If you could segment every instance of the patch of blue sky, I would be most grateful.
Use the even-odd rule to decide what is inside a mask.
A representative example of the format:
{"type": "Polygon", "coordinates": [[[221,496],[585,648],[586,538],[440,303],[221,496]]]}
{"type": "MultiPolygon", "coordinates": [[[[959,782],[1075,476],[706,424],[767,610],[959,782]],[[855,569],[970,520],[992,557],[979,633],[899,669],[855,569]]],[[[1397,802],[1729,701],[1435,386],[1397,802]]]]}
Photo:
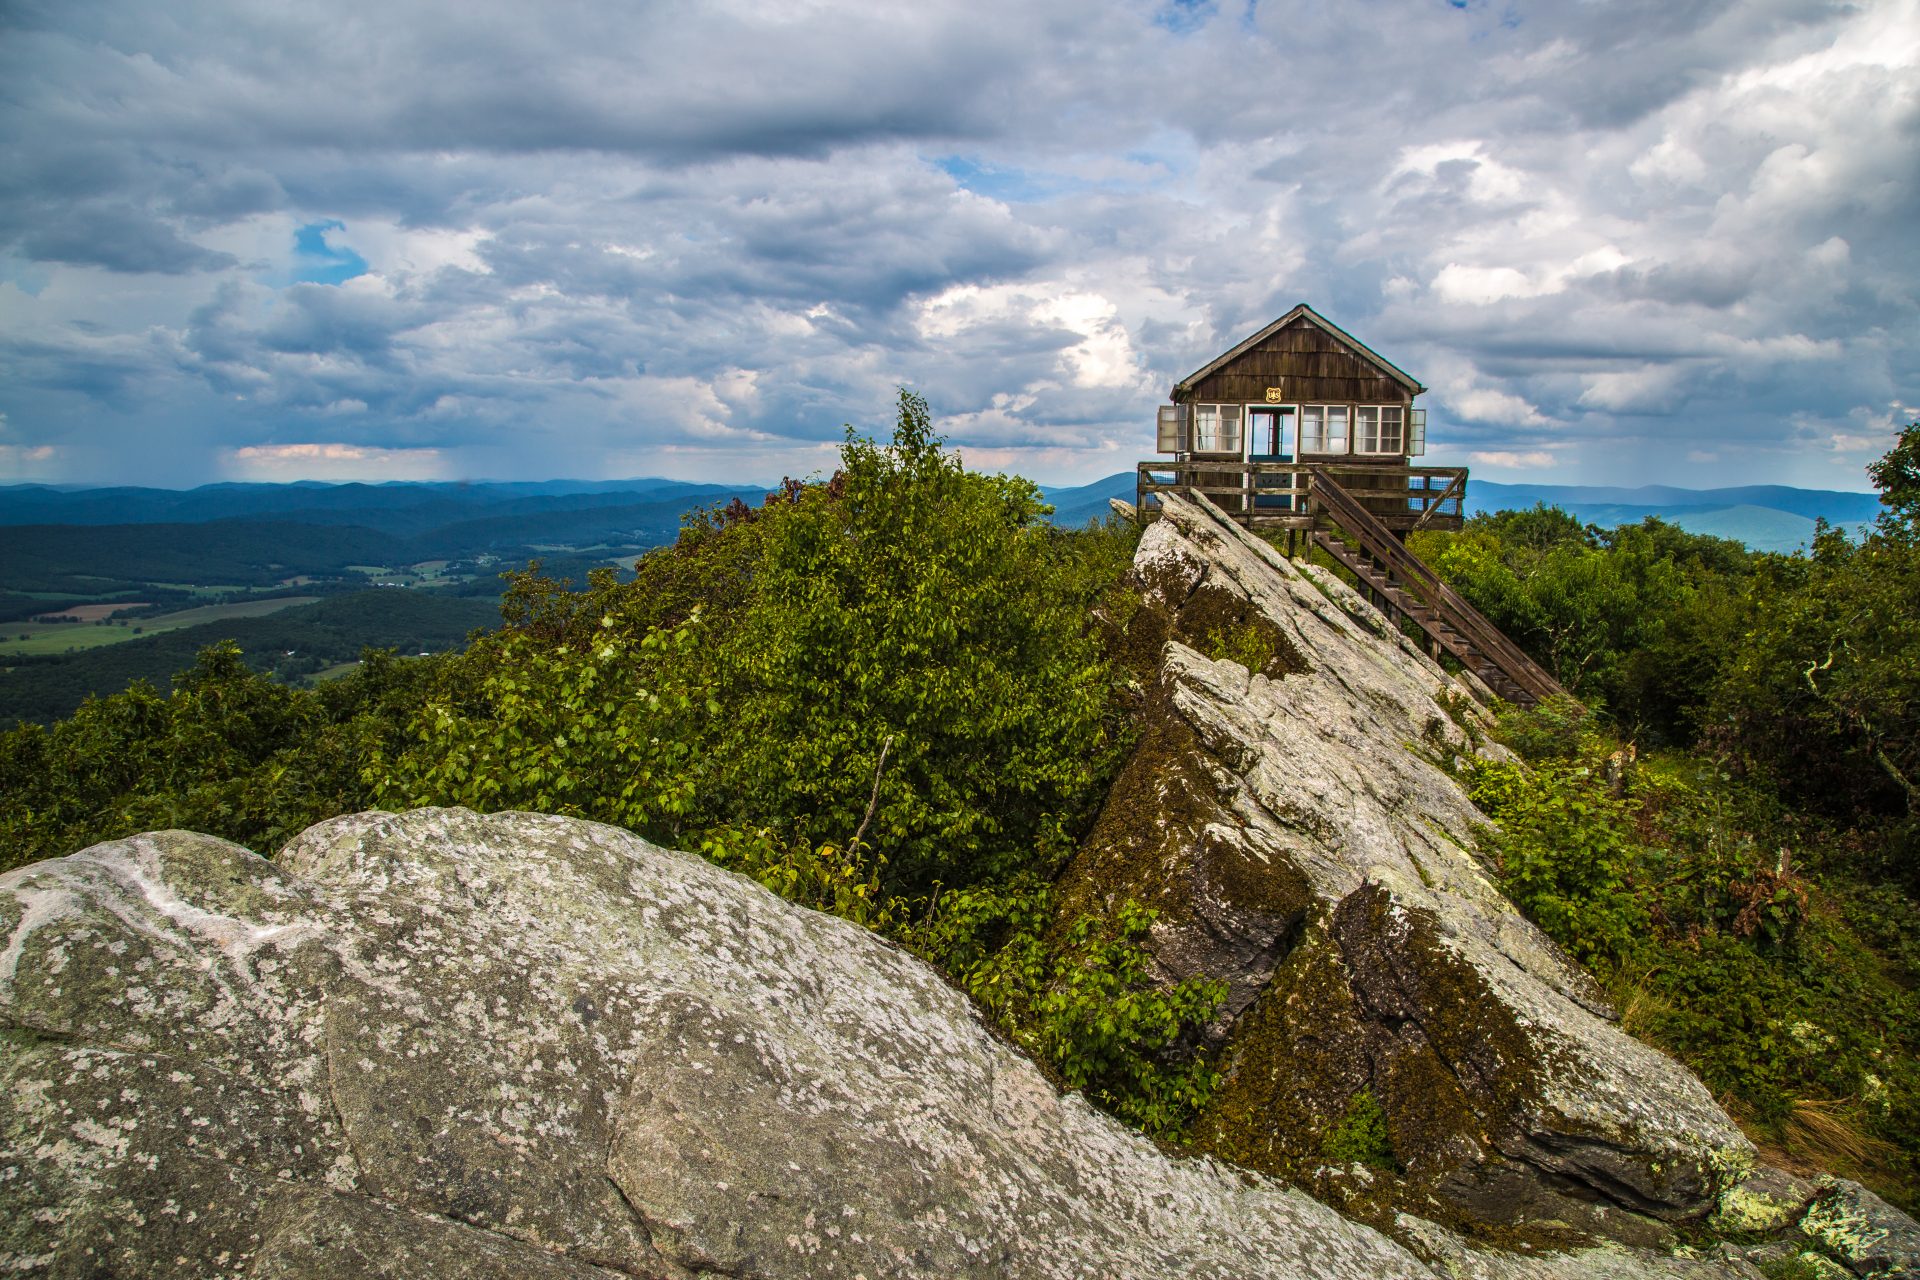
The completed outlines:
{"type": "Polygon", "coordinates": [[[293,279],[297,282],[337,285],[368,272],[368,262],[350,247],[329,243],[327,233],[346,230],[340,220],[325,220],[300,226],[295,233],[295,259],[293,279]]]}
{"type": "Polygon", "coordinates": [[[1189,34],[1205,26],[1218,12],[1217,0],[1171,0],[1155,13],[1153,20],[1155,24],[1177,34],[1189,34]]]}
{"type": "Polygon", "coordinates": [[[1164,157],[1137,151],[1126,156],[1127,162],[1140,167],[1138,174],[1118,174],[1097,178],[997,164],[958,154],[931,158],[931,162],[955,180],[963,189],[1006,203],[1038,203],[1057,198],[1093,192],[1125,192],[1158,185],[1171,177],[1175,166],[1164,157]]]}
{"type": "MultiPolygon", "coordinates": [[[[1522,25],[1523,17],[1517,5],[1509,3],[1499,10],[1496,20],[1498,26],[1505,29],[1515,29],[1522,25]]],[[[1462,12],[1486,12],[1489,8],[1490,0],[1443,0],[1447,6],[1462,12]]]]}
{"type": "Polygon", "coordinates": [[[935,157],[934,163],[964,188],[977,194],[1010,203],[1034,203],[1077,189],[1077,185],[1056,175],[1036,174],[1022,168],[992,164],[962,156],[935,157]]]}
{"type": "Polygon", "coordinates": [[[0,258],[0,283],[11,284],[29,296],[38,297],[51,279],[51,272],[43,265],[19,258],[9,257],[0,258]]]}

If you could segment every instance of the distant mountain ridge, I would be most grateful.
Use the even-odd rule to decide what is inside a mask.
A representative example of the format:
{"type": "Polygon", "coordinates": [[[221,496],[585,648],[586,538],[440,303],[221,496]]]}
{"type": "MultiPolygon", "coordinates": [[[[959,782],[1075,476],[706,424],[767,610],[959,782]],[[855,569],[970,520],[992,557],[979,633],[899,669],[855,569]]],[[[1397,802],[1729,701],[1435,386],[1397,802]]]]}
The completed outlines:
{"type": "MultiPolygon", "coordinates": [[[[221,483],[184,491],[131,487],[95,488],[26,484],[0,486],[0,526],[203,524],[249,522],[356,527],[408,540],[424,554],[459,554],[520,543],[597,541],[600,536],[668,542],[684,511],[738,498],[756,506],[771,486],[703,484],[655,477],[611,481],[318,483],[221,483]]],[[[1539,502],[1562,508],[1582,521],[1608,528],[1656,515],[1692,532],[1738,540],[1755,550],[1788,551],[1810,543],[1818,518],[1851,530],[1870,523],[1882,510],[1875,493],[1802,489],[1778,484],[1699,490],[1660,485],[1634,487],[1498,483],[1472,479],[1466,496],[1468,514],[1529,508],[1539,502]]],[[[1133,501],[1136,475],[1129,470],[1078,486],[1041,486],[1057,525],[1075,528],[1108,515],[1110,497],[1133,501]]]]}
{"type": "Polygon", "coordinates": [[[675,508],[677,512],[740,496],[756,501],[765,491],[762,486],[705,484],[653,478],[618,481],[450,482],[215,484],[188,490],[122,487],[88,489],[39,485],[0,486],[0,526],[58,525],[195,524],[231,520],[359,526],[411,537],[448,525],[515,516],[538,518],[624,507],[675,508]]]}
{"type": "MultiPolygon", "coordinates": [[[[1882,509],[1876,493],[1816,490],[1774,485],[1695,490],[1669,486],[1627,487],[1513,484],[1470,479],[1467,492],[1466,514],[1528,509],[1539,503],[1562,508],[1583,522],[1609,528],[1656,516],[1691,532],[1740,541],[1754,550],[1788,552],[1811,543],[1817,519],[1854,531],[1872,522],[1882,509]]],[[[1135,474],[1128,470],[1082,486],[1043,488],[1046,497],[1055,507],[1054,524],[1075,528],[1107,514],[1109,498],[1135,499],[1135,474]]]]}
{"type": "Polygon", "coordinates": [[[1507,484],[1485,481],[1469,481],[1466,507],[1468,514],[1530,508],[1539,503],[1559,507],[1584,522],[1608,528],[1656,516],[1691,532],[1736,540],[1757,551],[1788,552],[1811,544],[1817,519],[1856,532],[1873,521],[1883,509],[1876,493],[1800,489],[1776,485],[1693,490],[1669,486],[1621,487],[1507,484]]]}

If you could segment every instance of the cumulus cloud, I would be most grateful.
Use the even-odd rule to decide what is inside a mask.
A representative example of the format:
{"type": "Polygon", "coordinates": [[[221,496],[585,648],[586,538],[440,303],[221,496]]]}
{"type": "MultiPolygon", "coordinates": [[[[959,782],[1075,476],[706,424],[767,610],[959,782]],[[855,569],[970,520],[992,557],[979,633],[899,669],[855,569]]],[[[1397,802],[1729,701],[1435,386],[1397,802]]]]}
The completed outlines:
{"type": "Polygon", "coordinates": [[[1429,384],[1431,459],[1596,482],[1769,480],[1852,487],[1919,395],[1920,7],[1915,0],[1654,0],[1534,9],[1406,0],[1363,11],[1284,0],[1234,11],[1071,0],[939,0],[886,10],[834,0],[799,6],[408,0],[266,10],[229,0],[0,8],[0,408],[7,416],[0,477],[189,482],[233,474],[636,475],[765,480],[829,466],[844,422],[884,431],[896,385],[922,390],[969,462],[1067,482],[1125,469],[1149,448],[1153,406],[1177,378],[1304,299],[1429,384]]]}

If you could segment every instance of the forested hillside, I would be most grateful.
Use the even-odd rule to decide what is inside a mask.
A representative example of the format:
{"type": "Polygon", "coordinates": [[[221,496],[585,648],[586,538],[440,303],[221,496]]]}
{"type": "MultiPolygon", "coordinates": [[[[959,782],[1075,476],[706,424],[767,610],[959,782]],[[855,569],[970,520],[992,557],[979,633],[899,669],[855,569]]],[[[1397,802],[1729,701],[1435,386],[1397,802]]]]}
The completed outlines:
{"type": "MultiPolygon", "coordinates": [[[[940,965],[1064,1082],[1172,1140],[1213,1085],[1196,1037],[1222,996],[1214,982],[1148,985],[1136,942],[1155,914],[1129,902],[1102,915],[1060,919],[1050,884],[1089,827],[1133,741],[1142,667],[1126,625],[1139,600],[1124,576],[1139,533],[1128,524],[1054,528],[1033,485],[965,472],[932,434],[924,404],[908,395],[889,446],[850,438],[830,482],[782,487],[759,508],[711,509],[642,561],[631,583],[602,570],[581,591],[523,573],[504,598],[506,625],[455,656],[377,659],[324,688],[290,689],[250,670],[231,646],[206,652],[170,695],[142,686],[0,738],[0,836],[9,865],[155,826],[189,826],[268,852],[316,819],[364,808],[454,804],[575,814],[617,824],[751,874],[782,894],[885,932],[940,965]]],[[[1462,533],[1417,538],[1415,548],[1586,702],[1506,715],[1500,731],[1524,765],[1455,765],[1499,830],[1487,835],[1505,891],[1607,986],[1633,1031],[1692,1065],[1777,1161],[1850,1171],[1910,1205],[1920,1187],[1920,911],[1920,424],[1874,471],[1885,514],[1864,540],[1823,534],[1810,556],[1761,555],[1654,520],[1603,532],[1549,508],[1473,519],[1462,533]]]]}

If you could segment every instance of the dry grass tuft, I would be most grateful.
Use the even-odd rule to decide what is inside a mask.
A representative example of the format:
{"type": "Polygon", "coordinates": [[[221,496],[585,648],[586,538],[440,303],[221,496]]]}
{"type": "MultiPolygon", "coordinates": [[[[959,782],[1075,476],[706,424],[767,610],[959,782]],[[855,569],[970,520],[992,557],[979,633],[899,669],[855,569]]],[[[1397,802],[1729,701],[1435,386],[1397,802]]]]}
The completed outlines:
{"type": "Polygon", "coordinates": [[[1901,1158],[1898,1147],[1864,1132],[1848,1112],[1852,1099],[1826,1101],[1805,1099],[1795,1102],[1785,1125],[1785,1149],[1796,1159],[1830,1171],[1856,1177],[1890,1171],[1901,1158]]]}

